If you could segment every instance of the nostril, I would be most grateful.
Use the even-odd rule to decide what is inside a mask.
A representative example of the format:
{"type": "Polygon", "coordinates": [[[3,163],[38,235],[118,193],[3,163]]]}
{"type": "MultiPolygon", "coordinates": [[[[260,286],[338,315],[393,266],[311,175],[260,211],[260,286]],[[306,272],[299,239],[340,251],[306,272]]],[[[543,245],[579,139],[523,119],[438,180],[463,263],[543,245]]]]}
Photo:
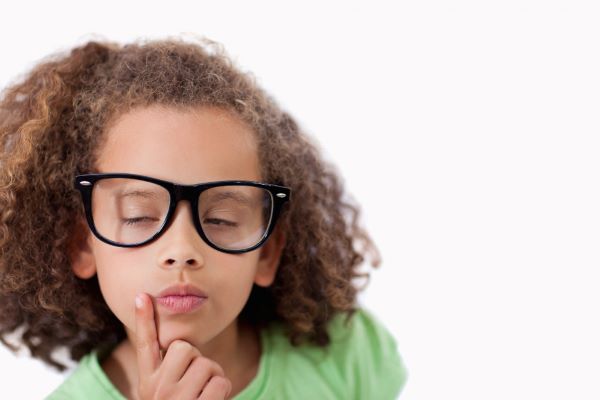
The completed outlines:
{"type": "Polygon", "coordinates": [[[173,267],[174,267],[179,264],[182,266],[194,267],[195,268],[199,266],[200,265],[198,261],[194,258],[187,259],[185,262],[179,261],[177,259],[169,258],[164,260],[164,266],[173,267]]]}

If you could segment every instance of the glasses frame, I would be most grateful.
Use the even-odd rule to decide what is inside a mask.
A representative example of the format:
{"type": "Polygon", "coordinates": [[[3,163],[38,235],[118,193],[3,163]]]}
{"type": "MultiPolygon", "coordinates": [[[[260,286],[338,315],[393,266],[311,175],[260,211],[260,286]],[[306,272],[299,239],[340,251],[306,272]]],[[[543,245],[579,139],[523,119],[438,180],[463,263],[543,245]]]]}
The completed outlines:
{"type": "Polygon", "coordinates": [[[252,181],[228,180],[203,183],[192,185],[182,185],[148,176],[125,173],[93,173],[91,174],[80,174],[75,177],[74,183],[75,187],[81,194],[85,211],[87,222],[93,234],[100,240],[113,246],[130,248],[143,246],[159,238],[170,226],[176,208],[181,200],[187,200],[191,206],[193,223],[200,237],[211,247],[219,251],[230,254],[239,254],[255,250],[264,244],[273,231],[284,204],[290,199],[291,189],[283,186],[252,181]],[[111,178],[126,178],[144,181],[159,185],[169,191],[170,199],[168,211],[161,227],[152,237],[142,242],[131,244],[124,244],[107,239],[98,232],[93,221],[92,208],[92,193],[94,185],[101,180],[111,178]],[[251,247],[235,250],[222,248],[211,242],[205,234],[201,226],[198,208],[199,197],[202,192],[208,189],[221,186],[250,186],[265,189],[270,193],[273,203],[271,217],[263,235],[259,242],[251,247]]]}

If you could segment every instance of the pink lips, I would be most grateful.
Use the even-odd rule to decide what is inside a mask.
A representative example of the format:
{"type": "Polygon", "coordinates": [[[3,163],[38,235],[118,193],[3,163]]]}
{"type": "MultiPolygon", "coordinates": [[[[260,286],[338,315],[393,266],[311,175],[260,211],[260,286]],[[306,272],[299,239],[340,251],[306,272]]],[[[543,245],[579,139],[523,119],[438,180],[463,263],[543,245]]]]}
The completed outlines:
{"type": "Polygon", "coordinates": [[[160,305],[175,313],[185,313],[190,312],[196,309],[203,304],[207,297],[200,297],[192,295],[186,295],[182,296],[176,295],[170,295],[168,296],[156,298],[156,302],[160,305]]]}
{"type": "Polygon", "coordinates": [[[187,313],[195,310],[203,304],[207,300],[208,296],[198,288],[192,285],[187,284],[185,285],[177,285],[171,286],[161,291],[156,297],[157,304],[162,306],[173,313],[187,313]]]}

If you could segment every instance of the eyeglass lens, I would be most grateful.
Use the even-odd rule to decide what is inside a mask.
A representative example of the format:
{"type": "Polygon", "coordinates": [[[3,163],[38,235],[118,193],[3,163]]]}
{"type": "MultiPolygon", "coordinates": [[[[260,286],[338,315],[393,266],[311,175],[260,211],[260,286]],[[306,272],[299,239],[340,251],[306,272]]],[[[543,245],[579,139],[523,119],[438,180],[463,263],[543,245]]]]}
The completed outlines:
{"type": "MultiPolygon", "coordinates": [[[[170,195],[167,189],[157,184],[140,180],[124,178],[109,178],[96,181],[92,194],[92,217],[96,229],[102,237],[121,244],[136,244],[148,240],[161,230],[166,221],[170,203],[170,195]]],[[[209,188],[201,193],[198,200],[198,213],[202,230],[209,241],[218,247],[229,250],[239,250],[254,246],[261,240],[269,225],[272,214],[273,202],[270,192],[262,188],[251,186],[228,185],[209,188]]]]}

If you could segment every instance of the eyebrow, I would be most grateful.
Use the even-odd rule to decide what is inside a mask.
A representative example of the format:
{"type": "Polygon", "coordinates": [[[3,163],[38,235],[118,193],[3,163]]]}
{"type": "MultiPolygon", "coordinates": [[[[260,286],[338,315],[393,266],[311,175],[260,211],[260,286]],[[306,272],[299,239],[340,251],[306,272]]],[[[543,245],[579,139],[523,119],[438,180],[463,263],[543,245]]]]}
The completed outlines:
{"type": "Polygon", "coordinates": [[[157,192],[158,191],[151,191],[136,189],[132,189],[134,190],[125,190],[120,193],[120,197],[124,197],[137,196],[147,198],[156,198],[157,192]]]}
{"type": "Polygon", "coordinates": [[[211,202],[231,199],[248,206],[253,206],[256,202],[251,200],[249,197],[240,193],[231,191],[226,191],[224,192],[220,192],[210,196],[207,201],[211,202]]]}

